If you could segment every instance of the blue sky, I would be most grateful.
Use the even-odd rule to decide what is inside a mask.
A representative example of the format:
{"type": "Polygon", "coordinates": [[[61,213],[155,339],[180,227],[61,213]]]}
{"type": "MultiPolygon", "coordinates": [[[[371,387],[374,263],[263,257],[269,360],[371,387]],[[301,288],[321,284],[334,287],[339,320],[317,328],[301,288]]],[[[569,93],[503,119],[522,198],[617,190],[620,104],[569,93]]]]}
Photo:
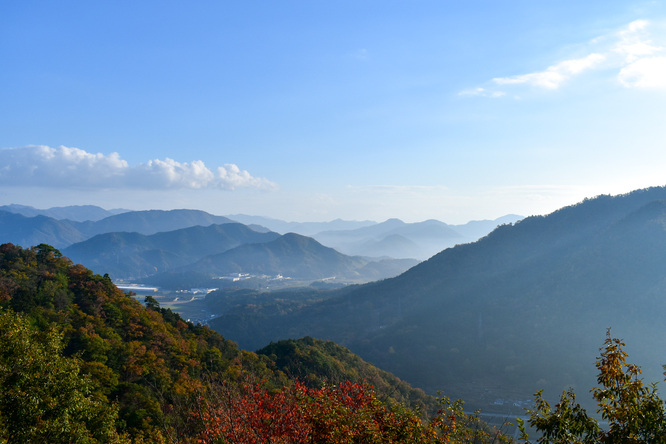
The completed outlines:
{"type": "Polygon", "coordinates": [[[452,223],[517,214],[542,214],[599,194],[615,194],[666,182],[666,6],[663,1],[389,1],[113,1],[8,1],[0,3],[0,204],[16,203],[40,207],[94,203],[106,208],[198,208],[217,214],[245,213],[300,221],[357,219],[418,221],[433,218],[452,223]]]}

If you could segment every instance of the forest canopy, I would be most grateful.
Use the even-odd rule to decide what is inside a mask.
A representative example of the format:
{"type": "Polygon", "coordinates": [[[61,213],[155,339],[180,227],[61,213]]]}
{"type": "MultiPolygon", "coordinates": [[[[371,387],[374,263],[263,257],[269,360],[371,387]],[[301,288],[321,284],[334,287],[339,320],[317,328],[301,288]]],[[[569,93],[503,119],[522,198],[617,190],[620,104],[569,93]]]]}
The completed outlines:
{"type": "Polygon", "coordinates": [[[503,435],[463,413],[461,403],[439,400],[439,410],[429,415],[413,405],[433,406],[434,400],[379,371],[338,345],[308,338],[288,344],[283,354],[277,345],[261,354],[245,351],[207,327],[184,321],[178,314],[162,307],[151,297],[144,304],[118,289],[107,276],[100,276],[62,256],[58,250],[45,244],[25,249],[8,243],[0,246],[0,384],[0,442],[110,442],[331,442],[406,442],[423,443],[507,440],[503,435]],[[288,368],[301,365],[314,376],[301,379],[288,368]],[[345,367],[335,381],[320,370],[345,367]],[[361,379],[372,373],[377,388],[361,379]],[[360,377],[355,381],[343,380],[346,375],[360,377]]]}

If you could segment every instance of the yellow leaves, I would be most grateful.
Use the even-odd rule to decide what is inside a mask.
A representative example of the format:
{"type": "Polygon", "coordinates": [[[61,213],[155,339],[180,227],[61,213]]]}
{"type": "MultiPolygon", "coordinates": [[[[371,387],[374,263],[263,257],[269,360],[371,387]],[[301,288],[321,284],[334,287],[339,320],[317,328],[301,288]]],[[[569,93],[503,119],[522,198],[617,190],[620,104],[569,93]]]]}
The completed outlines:
{"type": "MultiPolygon", "coordinates": [[[[530,417],[529,423],[543,435],[539,443],[661,443],[666,442],[666,420],[663,402],[657,395],[655,386],[645,387],[639,376],[641,372],[638,366],[626,363],[627,355],[622,348],[625,344],[621,340],[611,337],[609,330],[600,356],[596,366],[599,371],[598,381],[601,386],[592,390],[594,397],[597,401],[602,418],[608,422],[608,430],[601,431],[595,419],[589,417],[584,409],[575,402],[575,394],[570,390],[562,394],[561,400],[552,410],[539,391],[535,394],[536,410],[527,411],[530,417]]],[[[523,438],[528,442],[523,423],[519,425],[523,433],[523,438]]]]}

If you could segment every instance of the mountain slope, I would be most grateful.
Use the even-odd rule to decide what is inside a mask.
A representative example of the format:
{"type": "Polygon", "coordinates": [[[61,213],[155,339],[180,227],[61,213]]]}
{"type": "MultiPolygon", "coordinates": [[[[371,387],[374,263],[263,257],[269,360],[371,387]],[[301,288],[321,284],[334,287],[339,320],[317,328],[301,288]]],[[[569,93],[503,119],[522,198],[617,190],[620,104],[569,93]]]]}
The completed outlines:
{"type": "Polygon", "coordinates": [[[470,241],[474,241],[486,235],[496,228],[497,226],[507,224],[514,224],[525,217],[513,214],[509,214],[493,220],[478,220],[470,221],[464,224],[454,225],[450,225],[454,230],[470,241]]]}
{"type": "MultiPolygon", "coordinates": [[[[61,220],[42,215],[30,216],[24,216],[16,212],[17,206],[11,206],[13,211],[0,211],[0,233],[2,242],[10,242],[20,245],[27,246],[45,243],[60,248],[88,239],[98,234],[117,232],[135,232],[147,235],[200,225],[204,226],[234,222],[222,216],[215,216],[199,210],[176,210],[164,211],[160,210],[132,211],[113,215],[100,220],[79,222],[65,219],[61,220]]],[[[32,208],[18,206],[18,210],[23,210],[32,208]]]]}
{"type": "MultiPolygon", "coordinates": [[[[607,328],[633,346],[629,351],[650,378],[661,379],[661,365],[666,359],[659,351],[666,349],[666,331],[661,318],[666,309],[666,204],[666,188],[653,188],[615,197],[601,196],[555,212],[547,216],[531,217],[513,225],[502,226],[477,242],[447,249],[395,278],[363,286],[289,314],[265,318],[262,331],[255,332],[252,346],[287,337],[311,336],[338,341],[371,362],[430,392],[443,389],[468,400],[474,407],[488,407],[498,398],[519,400],[528,399],[535,390],[545,388],[555,395],[568,385],[588,387],[594,385],[589,372],[607,328]]],[[[232,338],[246,335],[242,323],[222,316],[210,325],[232,338]]],[[[244,318],[236,310],[235,319],[244,318]]]]}
{"type": "Polygon", "coordinates": [[[288,233],[271,242],[243,245],[220,254],[207,257],[187,269],[216,274],[243,273],[271,275],[281,274],[285,276],[301,279],[320,279],[330,277],[337,277],[347,279],[363,279],[358,270],[369,262],[359,257],[349,257],[322,245],[313,239],[293,233],[288,233]]]}
{"type": "MultiPolygon", "coordinates": [[[[398,399],[432,406],[432,400],[393,377],[331,344],[304,342],[308,348],[308,356],[298,356],[273,349],[270,357],[240,350],[235,344],[206,327],[186,322],[170,310],[161,308],[155,299],[147,298],[145,307],[115,287],[109,279],[92,273],[81,265],[74,265],[49,245],[24,250],[9,243],[0,246],[0,341],[4,351],[0,357],[0,378],[3,382],[2,402],[0,406],[0,438],[8,442],[117,442],[115,433],[136,442],[154,443],[173,442],[192,442],[205,425],[192,419],[206,409],[206,403],[216,403],[225,393],[243,393],[243,388],[261,380],[263,386],[272,390],[289,384],[286,365],[275,366],[287,360],[295,367],[312,368],[311,356],[316,356],[318,363],[344,363],[347,374],[378,375],[376,391],[380,399],[398,399]],[[92,434],[101,431],[102,420],[115,436],[96,441],[92,434]],[[54,426],[48,431],[35,440],[34,436],[45,424],[54,426]],[[78,416],[84,416],[86,428],[73,430],[73,424],[80,422],[78,416]],[[22,435],[13,434],[17,428],[22,435]]],[[[318,382],[327,377],[326,373],[315,373],[318,382]]]]}
{"type": "Polygon", "coordinates": [[[136,232],[147,235],[200,225],[207,226],[214,224],[222,224],[235,222],[223,216],[215,216],[200,210],[192,210],[181,209],[177,210],[158,210],[132,211],[110,216],[94,223],[88,223],[80,225],[80,230],[91,236],[98,234],[113,232],[136,232]]]}
{"type": "Polygon", "coordinates": [[[258,355],[266,356],[272,361],[276,369],[283,372],[291,378],[307,381],[308,385],[319,388],[331,384],[337,385],[346,381],[365,381],[375,387],[382,396],[384,401],[395,402],[400,402],[429,409],[433,407],[432,400],[421,391],[413,388],[393,375],[378,368],[366,362],[345,348],[331,341],[324,341],[308,337],[295,340],[291,339],[280,341],[268,345],[257,351],[258,355]]]}
{"type": "Polygon", "coordinates": [[[61,221],[41,215],[32,217],[28,217],[21,214],[5,211],[0,211],[0,242],[5,243],[13,243],[17,245],[26,246],[36,245],[44,243],[60,248],[70,244],[84,240],[87,237],[77,229],[77,224],[66,220],[61,221]]]}
{"type": "Polygon", "coordinates": [[[118,232],[101,234],[66,248],[62,252],[74,261],[81,263],[97,272],[105,272],[114,278],[127,279],[140,278],[190,264],[206,256],[222,252],[246,243],[260,243],[276,239],[279,235],[275,233],[258,233],[241,224],[235,223],[228,224],[190,227],[177,230],[147,235],[136,233],[118,232]]]}

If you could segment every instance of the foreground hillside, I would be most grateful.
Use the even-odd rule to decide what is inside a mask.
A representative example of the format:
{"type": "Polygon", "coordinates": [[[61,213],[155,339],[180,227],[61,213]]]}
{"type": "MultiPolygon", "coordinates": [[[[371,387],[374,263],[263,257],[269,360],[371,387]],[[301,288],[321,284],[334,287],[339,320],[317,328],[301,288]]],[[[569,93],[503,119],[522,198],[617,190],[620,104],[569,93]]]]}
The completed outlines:
{"type": "Polygon", "coordinates": [[[233,312],[211,322],[211,326],[231,338],[241,340],[241,346],[254,348],[279,339],[309,335],[342,343],[365,359],[428,391],[444,390],[463,398],[476,407],[521,411],[536,390],[543,389],[553,397],[567,387],[591,387],[594,381],[589,369],[598,354],[598,348],[608,327],[631,346],[629,351],[651,381],[661,380],[663,353],[655,352],[666,349],[666,331],[662,319],[666,309],[666,279],[666,188],[651,188],[616,197],[600,196],[544,216],[530,217],[513,225],[503,225],[478,242],[448,249],[397,277],[348,289],[319,302],[285,312],[261,311],[261,307],[235,308],[233,312]],[[262,329],[252,328],[260,317],[262,329]]]}
{"type": "Polygon", "coordinates": [[[244,351],[209,328],[185,322],[176,314],[159,306],[153,298],[147,298],[145,307],[116,288],[109,279],[73,263],[47,244],[25,250],[8,243],[0,246],[0,400],[0,442],[272,442],[278,438],[285,442],[403,442],[428,443],[463,440],[465,436],[487,434],[476,424],[467,428],[467,418],[453,406],[424,424],[407,406],[421,405],[426,411],[433,406],[433,399],[368,364],[335,344],[307,339],[270,345],[259,354],[244,351]],[[375,385],[376,389],[356,381],[351,378],[361,378],[375,385]],[[299,369],[308,371],[308,375],[297,375],[299,369]],[[459,425],[454,431],[452,420],[459,425]]]}

